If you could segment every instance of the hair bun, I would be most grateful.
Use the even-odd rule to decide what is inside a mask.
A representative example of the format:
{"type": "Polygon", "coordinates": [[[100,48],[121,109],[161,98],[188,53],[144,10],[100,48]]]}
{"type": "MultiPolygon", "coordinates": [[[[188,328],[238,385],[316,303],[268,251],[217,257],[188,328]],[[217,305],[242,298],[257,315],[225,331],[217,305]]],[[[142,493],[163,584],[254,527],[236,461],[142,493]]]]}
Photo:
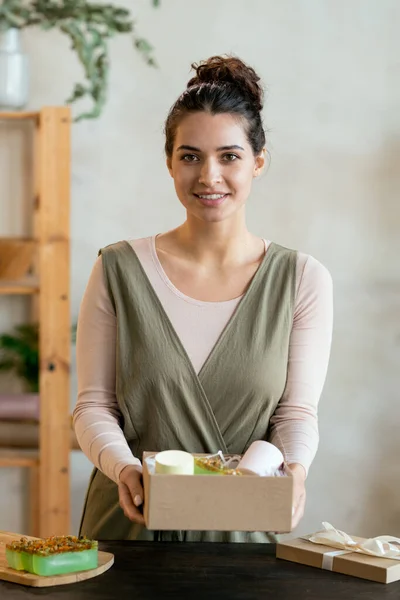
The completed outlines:
{"type": "Polygon", "coordinates": [[[263,107],[263,90],[260,84],[260,78],[252,67],[248,66],[241,59],[230,56],[214,56],[198,64],[194,63],[190,66],[196,71],[196,76],[191,79],[187,84],[187,88],[204,83],[229,84],[237,86],[254,103],[257,110],[261,111],[263,107]]]}

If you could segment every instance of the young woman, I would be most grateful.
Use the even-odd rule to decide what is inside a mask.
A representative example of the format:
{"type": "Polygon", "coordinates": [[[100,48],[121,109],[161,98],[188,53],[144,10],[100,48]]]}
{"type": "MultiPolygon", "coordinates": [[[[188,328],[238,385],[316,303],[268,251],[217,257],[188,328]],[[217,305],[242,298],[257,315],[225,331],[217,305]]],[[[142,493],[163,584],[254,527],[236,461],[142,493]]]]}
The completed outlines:
{"type": "MultiPolygon", "coordinates": [[[[263,95],[256,72],[234,57],[213,57],[194,68],[196,73],[170,111],[165,126],[167,167],[174,182],[177,197],[186,210],[186,221],[171,231],[148,238],[118,242],[103,249],[94,266],[80,309],[77,342],[79,393],[74,415],[75,433],[84,452],[94,464],[79,533],[95,539],[154,539],[154,533],[146,529],[140,508],[143,497],[140,459],[144,450],[182,449],[191,452],[213,453],[219,451],[242,454],[254,440],[267,439],[280,448],[294,475],[294,528],[303,515],[306,495],[305,480],[318,445],[317,406],[326,376],[332,334],[332,281],[327,269],[313,258],[254,235],[246,227],[245,210],[254,179],[262,173],[265,162],[265,137],[261,116],[263,95]]],[[[269,541],[273,537],[269,533],[175,532],[163,532],[162,539],[197,541],[269,541]]]]}

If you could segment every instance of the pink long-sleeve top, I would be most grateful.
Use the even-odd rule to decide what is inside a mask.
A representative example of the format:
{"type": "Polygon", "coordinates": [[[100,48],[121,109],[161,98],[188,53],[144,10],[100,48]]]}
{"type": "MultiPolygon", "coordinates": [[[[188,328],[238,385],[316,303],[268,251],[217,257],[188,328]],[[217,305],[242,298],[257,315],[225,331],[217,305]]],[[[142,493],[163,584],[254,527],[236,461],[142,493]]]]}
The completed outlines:
{"type": "MultiPolygon", "coordinates": [[[[315,455],[319,442],[317,412],[318,403],[325,381],[330,353],[333,317],[332,280],[328,270],[312,256],[298,252],[297,259],[295,305],[289,345],[287,380],[283,395],[270,421],[270,441],[281,450],[287,463],[300,463],[307,473],[315,455]]],[[[116,396],[116,316],[107,290],[100,256],[95,263],[82,301],[78,320],[77,347],[78,399],[73,415],[74,427],[79,444],[89,460],[107,476],[118,484],[121,470],[127,465],[141,464],[138,457],[133,456],[120,426],[121,415],[116,396]]],[[[204,302],[188,297],[176,288],[167,276],[157,256],[154,236],[130,241],[147,275],[198,374],[242,297],[222,302],[204,302]]],[[[265,241],[267,251],[270,242],[265,241]]]]}

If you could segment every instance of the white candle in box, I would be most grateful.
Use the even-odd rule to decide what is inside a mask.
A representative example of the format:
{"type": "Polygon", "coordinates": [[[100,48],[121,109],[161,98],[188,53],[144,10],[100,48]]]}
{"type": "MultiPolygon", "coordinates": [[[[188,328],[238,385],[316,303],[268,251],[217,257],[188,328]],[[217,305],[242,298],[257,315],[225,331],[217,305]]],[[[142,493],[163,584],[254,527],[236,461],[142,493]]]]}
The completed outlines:
{"type": "Polygon", "coordinates": [[[159,474],[177,474],[194,475],[194,458],[190,453],[177,450],[169,450],[158,453],[155,457],[155,472],[159,474]]]}

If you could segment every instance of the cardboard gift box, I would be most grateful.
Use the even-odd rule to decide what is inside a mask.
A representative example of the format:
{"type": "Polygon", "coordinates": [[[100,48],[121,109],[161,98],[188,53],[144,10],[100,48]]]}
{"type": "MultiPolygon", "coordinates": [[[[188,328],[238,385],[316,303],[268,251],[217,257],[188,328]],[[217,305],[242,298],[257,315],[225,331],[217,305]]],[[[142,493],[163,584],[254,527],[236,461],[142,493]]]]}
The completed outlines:
{"type": "MultiPolygon", "coordinates": [[[[146,527],[151,530],[244,531],[258,531],[291,532],[293,481],[292,475],[288,469],[286,476],[272,477],[263,477],[252,475],[178,475],[151,473],[147,467],[146,458],[156,456],[156,452],[144,452],[143,457],[144,513],[146,527]]],[[[194,456],[206,456],[200,454],[194,456]]]]}
{"type": "Polygon", "coordinates": [[[323,532],[283,542],[277,544],[276,551],[277,558],[352,576],[382,583],[390,583],[400,580],[400,547],[398,539],[388,536],[383,536],[371,539],[349,536],[326,523],[323,525],[329,527],[323,532]],[[327,531],[326,544],[312,542],[311,539],[323,539],[327,531]],[[375,550],[376,554],[372,554],[375,550]]]}

